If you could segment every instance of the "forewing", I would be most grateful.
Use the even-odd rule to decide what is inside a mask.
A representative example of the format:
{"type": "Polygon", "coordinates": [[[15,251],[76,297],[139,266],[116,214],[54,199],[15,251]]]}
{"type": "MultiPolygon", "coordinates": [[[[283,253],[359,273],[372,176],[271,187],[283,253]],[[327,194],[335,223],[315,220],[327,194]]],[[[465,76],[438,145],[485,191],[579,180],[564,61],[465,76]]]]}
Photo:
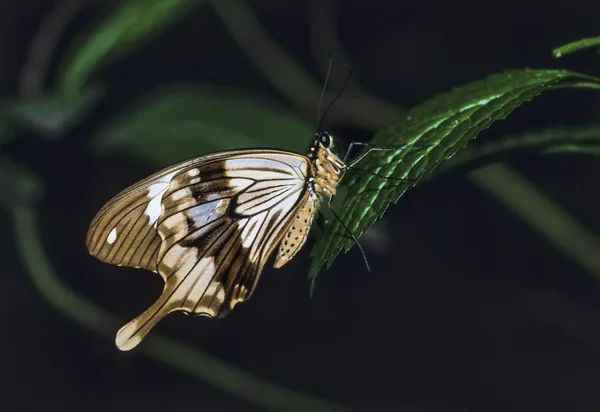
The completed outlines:
{"type": "Polygon", "coordinates": [[[168,188],[171,180],[182,165],[177,165],[160,172],[124,190],[108,202],[96,215],[91,223],[87,234],[86,243],[89,252],[103,262],[132,267],[147,269],[156,272],[156,265],[160,242],[160,238],[156,230],[156,224],[161,212],[161,200],[163,195],[168,188]]]}
{"type": "Polygon", "coordinates": [[[159,299],[146,311],[121,329],[117,335],[116,342],[119,349],[128,350],[136,346],[156,323],[168,313],[178,310],[213,317],[223,317],[238,303],[250,297],[266,262],[308,197],[306,177],[313,170],[305,157],[297,155],[276,152],[247,155],[240,155],[187,168],[174,176],[162,199],[162,213],[158,221],[157,229],[161,242],[158,258],[158,271],[165,280],[165,287],[159,299]]]}

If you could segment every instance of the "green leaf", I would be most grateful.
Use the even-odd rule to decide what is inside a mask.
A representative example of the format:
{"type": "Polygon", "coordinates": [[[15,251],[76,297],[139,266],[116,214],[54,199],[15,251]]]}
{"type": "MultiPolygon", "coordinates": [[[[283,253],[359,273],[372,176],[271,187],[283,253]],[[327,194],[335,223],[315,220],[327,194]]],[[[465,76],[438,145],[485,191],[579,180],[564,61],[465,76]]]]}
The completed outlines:
{"type": "Polygon", "coordinates": [[[559,58],[565,55],[570,54],[586,49],[594,47],[600,47],[600,36],[596,37],[585,38],[574,42],[572,42],[554,49],[552,53],[554,58],[559,58]]]}
{"type": "Polygon", "coordinates": [[[76,92],[84,86],[93,72],[108,58],[121,54],[151,37],[156,35],[166,26],[175,22],[185,16],[193,7],[203,4],[205,0],[128,0],[121,2],[120,6],[109,16],[103,18],[99,24],[73,46],[73,50],[65,62],[59,76],[59,88],[62,92],[71,93],[76,92]]]}
{"type": "Polygon", "coordinates": [[[271,103],[250,94],[217,88],[204,88],[188,86],[159,92],[145,99],[138,107],[106,127],[93,140],[93,149],[102,154],[107,153],[123,152],[148,158],[160,165],[164,166],[211,151],[257,147],[270,147],[303,152],[314,133],[314,128],[271,103]]]}
{"type": "Polygon", "coordinates": [[[528,132],[515,135],[510,135],[494,141],[484,142],[468,147],[461,151],[449,161],[445,162],[436,170],[436,174],[440,174],[450,169],[482,161],[487,158],[496,157],[517,151],[526,150],[547,154],[568,153],[589,154],[598,155],[600,148],[600,124],[592,124],[587,126],[567,127],[557,127],[545,130],[528,132]]]}
{"type": "Polygon", "coordinates": [[[21,124],[46,137],[53,138],[62,137],[67,130],[81,120],[95,105],[104,94],[103,88],[96,86],[88,86],[79,93],[66,95],[58,94],[27,98],[22,98],[18,100],[5,102],[0,109],[4,115],[17,123],[21,124]]]}
{"type": "MultiPolygon", "coordinates": [[[[584,81],[599,85],[600,80],[584,75],[562,70],[513,70],[492,75],[487,78],[438,96],[411,110],[397,123],[377,133],[370,143],[374,145],[391,147],[408,146],[417,150],[381,151],[370,153],[360,164],[360,168],[377,174],[396,179],[386,179],[350,169],[342,182],[348,186],[348,194],[338,214],[355,236],[360,236],[368,230],[377,219],[381,217],[390,204],[397,201],[411,185],[398,179],[419,179],[433,171],[439,165],[453,156],[471,140],[495,121],[506,118],[515,108],[556,85],[580,83],[584,81]]],[[[331,221],[314,247],[310,276],[314,280],[323,265],[330,266],[341,251],[346,251],[354,244],[338,221],[331,221]]]]}

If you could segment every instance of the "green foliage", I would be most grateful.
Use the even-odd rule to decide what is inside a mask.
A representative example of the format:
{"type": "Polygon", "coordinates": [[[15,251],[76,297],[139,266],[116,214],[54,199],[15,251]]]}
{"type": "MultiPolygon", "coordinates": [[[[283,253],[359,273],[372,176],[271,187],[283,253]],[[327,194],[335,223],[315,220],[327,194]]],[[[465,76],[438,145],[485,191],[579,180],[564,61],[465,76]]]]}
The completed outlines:
{"type": "Polygon", "coordinates": [[[600,47],[600,36],[596,37],[586,38],[573,42],[572,42],[554,49],[552,53],[554,58],[559,58],[565,55],[570,54],[586,49],[594,47],[600,47]]]}
{"type": "MultiPolygon", "coordinates": [[[[513,110],[525,102],[556,85],[580,84],[584,82],[598,84],[600,80],[587,76],[563,70],[513,70],[491,76],[436,97],[409,111],[406,117],[395,124],[377,133],[370,143],[374,145],[392,147],[396,146],[421,147],[421,150],[406,150],[374,152],[361,162],[360,168],[387,177],[399,179],[420,179],[434,170],[443,162],[451,158],[471,140],[495,121],[506,118],[513,110]]],[[[338,214],[356,236],[364,234],[384,212],[390,204],[397,201],[411,184],[350,170],[343,180],[348,189],[348,194],[338,214]]],[[[354,244],[338,221],[330,221],[314,247],[310,276],[313,280],[323,265],[330,266],[341,251],[347,251],[354,244]]]]}
{"type": "Polygon", "coordinates": [[[39,201],[43,194],[43,183],[42,179],[34,174],[23,166],[14,162],[6,157],[0,156],[0,187],[3,189],[0,192],[0,206],[6,210],[11,210],[21,208],[34,202],[39,201]]]}
{"type": "Polygon", "coordinates": [[[60,94],[44,95],[38,97],[24,98],[6,102],[2,107],[2,112],[16,123],[25,126],[45,137],[58,138],[70,127],[82,120],[87,113],[102,97],[104,90],[98,86],[88,86],[76,94],[64,95],[60,94]]]}
{"type": "Polygon", "coordinates": [[[150,159],[162,167],[210,151],[257,147],[264,146],[303,152],[314,133],[314,127],[277,108],[266,100],[244,93],[214,88],[182,87],[163,91],[147,98],[131,113],[127,113],[105,128],[93,139],[93,148],[100,153],[117,152],[124,152],[150,159]]]}
{"type": "Polygon", "coordinates": [[[436,174],[444,172],[452,168],[482,161],[488,158],[497,157],[513,152],[525,150],[545,154],[570,153],[589,154],[597,155],[600,150],[600,124],[592,124],[587,126],[555,128],[539,131],[535,131],[514,135],[508,135],[499,140],[482,142],[478,144],[467,147],[437,169],[436,174]]]}
{"type": "Polygon", "coordinates": [[[130,0],[124,2],[109,16],[103,19],[86,38],[80,40],[75,48],[65,61],[59,80],[59,89],[64,93],[73,93],[79,91],[86,83],[93,72],[100,64],[108,58],[122,53],[139,44],[144,40],[159,33],[162,28],[180,19],[193,7],[202,4],[205,0],[130,0]]]}

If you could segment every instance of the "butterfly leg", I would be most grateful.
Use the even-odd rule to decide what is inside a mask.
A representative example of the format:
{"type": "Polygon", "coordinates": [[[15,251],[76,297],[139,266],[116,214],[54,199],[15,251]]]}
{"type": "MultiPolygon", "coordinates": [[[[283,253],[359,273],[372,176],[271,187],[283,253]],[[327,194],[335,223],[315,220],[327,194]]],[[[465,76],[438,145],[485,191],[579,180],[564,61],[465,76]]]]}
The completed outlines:
{"type": "MultiPolygon", "coordinates": [[[[402,182],[407,182],[409,183],[418,181],[419,179],[396,178],[394,177],[388,176],[384,176],[364,169],[360,169],[355,167],[351,167],[351,169],[354,170],[384,179],[391,180],[396,180],[402,182]]],[[[347,169],[350,169],[350,167],[347,167],[347,169]]]]}
{"type": "MultiPolygon", "coordinates": [[[[336,219],[344,229],[350,236],[358,247],[361,253],[367,269],[370,273],[370,268],[366,254],[363,249],[357,238],[343,222],[333,209],[332,204],[333,196],[330,196],[327,206],[328,208],[336,219]]],[[[309,294],[312,299],[313,296],[315,285],[316,278],[312,278],[309,288],[309,294]]]]}
{"type": "Polygon", "coordinates": [[[344,164],[346,164],[349,169],[358,163],[370,153],[374,151],[389,151],[412,150],[420,150],[424,147],[410,146],[406,145],[406,146],[389,147],[381,146],[375,146],[368,143],[362,142],[351,142],[345,155],[343,160],[344,164]],[[348,163],[349,158],[353,148],[356,147],[366,147],[367,151],[356,158],[352,162],[348,163]]]}
{"type": "Polygon", "coordinates": [[[328,207],[331,212],[336,219],[344,229],[351,237],[355,243],[358,247],[361,253],[367,269],[370,273],[370,268],[366,254],[363,249],[357,238],[354,234],[344,223],[336,213],[332,207],[333,196],[329,196],[328,207]]]}

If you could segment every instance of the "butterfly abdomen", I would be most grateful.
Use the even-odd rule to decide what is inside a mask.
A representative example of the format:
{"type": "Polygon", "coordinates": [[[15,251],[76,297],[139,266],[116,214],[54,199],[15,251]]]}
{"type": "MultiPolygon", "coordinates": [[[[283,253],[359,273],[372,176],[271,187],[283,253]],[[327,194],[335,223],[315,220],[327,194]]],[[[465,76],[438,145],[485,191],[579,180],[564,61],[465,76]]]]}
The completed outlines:
{"type": "Polygon", "coordinates": [[[279,268],[283,266],[292,259],[305,243],[312,224],[315,212],[316,202],[312,197],[308,196],[303,207],[300,208],[297,214],[292,221],[287,232],[281,240],[279,248],[274,265],[275,268],[279,268]]]}

